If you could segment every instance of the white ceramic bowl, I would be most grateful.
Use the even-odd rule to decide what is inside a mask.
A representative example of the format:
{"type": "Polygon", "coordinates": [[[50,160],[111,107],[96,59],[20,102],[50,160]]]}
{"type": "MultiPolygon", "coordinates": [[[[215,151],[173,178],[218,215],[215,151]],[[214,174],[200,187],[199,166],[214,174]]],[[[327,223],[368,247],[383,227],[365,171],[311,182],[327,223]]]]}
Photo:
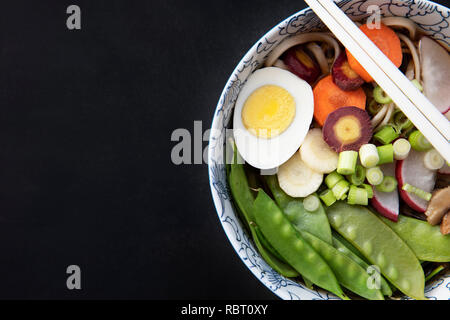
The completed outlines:
{"type": "MultiPolygon", "coordinates": [[[[243,227],[231,203],[231,195],[227,184],[224,163],[225,130],[231,126],[232,118],[232,111],[237,97],[248,76],[256,69],[261,66],[269,53],[276,46],[285,38],[295,34],[320,30],[325,27],[311,9],[307,8],[282,21],[263,36],[245,55],[232,73],[222,93],[214,114],[210,139],[208,161],[210,184],[213,200],[220,220],[229,240],[241,259],[256,277],[273,292],[283,299],[312,299],[316,300],[339,299],[333,295],[322,290],[309,290],[300,283],[283,277],[266,264],[259,254],[243,227]]],[[[400,16],[407,17],[415,21],[424,32],[437,40],[450,45],[450,9],[429,1],[365,0],[337,0],[337,5],[350,17],[354,20],[361,20],[368,16],[366,12],[367,7],[374,4],[380,6],[383,16],[400,16]]],[[[450,299],[450,272],[426,287],[425,294],[429,299],[435,299],[446,300],[450,299]]]]}

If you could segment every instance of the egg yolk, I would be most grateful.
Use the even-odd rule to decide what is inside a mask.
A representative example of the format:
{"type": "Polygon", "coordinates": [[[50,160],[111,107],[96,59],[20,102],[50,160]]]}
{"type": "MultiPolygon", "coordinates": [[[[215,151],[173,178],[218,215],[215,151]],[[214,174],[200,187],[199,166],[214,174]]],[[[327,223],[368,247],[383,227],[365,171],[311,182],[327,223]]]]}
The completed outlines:
{"type": "Polygon", "coordinates": [[[279,135],[287,129],[294,119],[295,113],[295,100],[289,92],[283,88],[275,85],[265,85],[255,90],[247,99],[244,104],[242,112],[242,121],[247,130],[258,137],[263,138],[272,138],[279,135]]]}

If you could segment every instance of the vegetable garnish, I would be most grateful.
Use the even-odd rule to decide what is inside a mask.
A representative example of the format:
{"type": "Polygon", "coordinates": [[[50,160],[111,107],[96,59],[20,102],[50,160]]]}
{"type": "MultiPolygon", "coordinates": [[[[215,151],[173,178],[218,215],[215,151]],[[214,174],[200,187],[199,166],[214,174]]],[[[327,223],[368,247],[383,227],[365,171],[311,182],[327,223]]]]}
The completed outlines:
{"type": "Polygon", "coordinates": [[[379,161],[379,157],[377,149],[375,145],[373,144],[366,144],[362,145],[359,151],[360,160],[362,165],[367,168],[369,168],[373,167],[377,165],[379,161]]]}
{"type": "Polygon", "coordinates": [[[284,62],[290,71],[295,74],[299,77],[307,82],[312,85],[320,75],[319,67],[315,61],[302,50],[301,46],[295,46],[287,51],[285,55],[284,62]]]}
{"type": "Polygon", "coordinates": [[[345,199],[345,197],[349,189],[350,184],[349,183],[349,182],[345,180],[341,180],[331,189],[336,199],[341,200],[345,199]]]}
{"type": "Polygon", "coordinates": [[[340,88],[345,91],[352,91],[360,88],[364,81],[356,72],[352,70],[347,60],[345,52],[342,52],[339,56],[334,63],[332,67],[332,71],[331,71],[334,83],[340,88]]]}
{"type": "Polygon", "coordinates": [[[319,125],[323,126],[328,115],[337,109],[346,106],[353,106],[365,110],[366,96],[362,88],[352,91],[345,91],[340,88],[334,83],[331,75],[328,75],[320,80],[313,89],[314,97],[314,117],[319,125]]]}
{"type": "Polygon", "coordinates": [[[324,203],[327,207],[331,205],[335,202],[337,201],[337,200],[332,191],[333,190],[328,189],[319,194],[320,199],[324,202],[324,203]]]}
{"type": "Polygon", "coordinates": [[[315,194],[311,194],[303,200],[303,204],[305,209],[310,212],[314,212],[315,211],[319,208],[320,204],[320,200],[319,199],[315,194]]]}
{"type": "Polygon", "coordinates": [[[408,139],[410,143],[412,148],[417,151],[426,151],[432,148],[431,144],[424,136],[420,131],[416,130],[410,134],[408,139]]]}
{"type": "Polygon", "coordinates": [[[424,163],[425,167],[431,170],[437,170],[443,167],[445,163],[445,161],[441,155],[434,149],[431,149],[426,152],[424,156],[424,163]]]}
{"type": "Polygon", "coordinates": [[[393,143],[394,155],[395,160],[402,160],[406,158],[410,152],[411,146],[408,140],[404,139],[405,138],[402,138],[398,139],[393,143]]]}
{"type": "Polygon", "coordinates": [[[368,143],[372,137],[372,132],[370,118],[367,112],[356,107],[349,106],[340,108],[329,114],[326,120],[322,131],[324,140],[331,148],[337,152],[345,151],[349,150],[358,151],[362,145],[368,143]]]}
{"type": "Polygon", "coordinates": [[[397,187],[397,181],[394,177],[390,176],[384,176],[383,180],[382,181],[379,185],[376,185],[376,189],[381,192],[390,192],[394,191],[397,187]]]}
{"type": "Polygon", "coordinates": [[[375,101],[380,104],[387,104],[392,102],[392,99],[388,96],[386,94],[380,86],[376,86],[373,91],[373,96],[375,101]]]}
{"type": "Polygon", "coordinates": [[[379,166],[381,164],[390,163],[394,161],[394,152],[393,145],[391,144],[386,144],[388,145],[378,146],[377,149],[379,157],[379,163],[378,161],[379,166]]]}
{"type": "MultiPolygon", "coordinates": [[[[362,24],[360,29],[391,61],[398,68],[401,64],[403,55],[400,40],[399,38],[393,30],[383,24],[376,28],[371,28],[366,24],[362,24]]],[[[348,50],[346,50],[349,63],[352,69],[357,73],[367,82],[371,82],[374,80],[370,75],[359,63],[348,50]]]]}
{"type": "Polygon", "coordinates": [[[348,204],[357,205],[367,205],[368,203],[368,193],[366,189],[364,188],[360,188],[354,185],[353,184],[350,188],[348,195],[347,202],[348,204]]]}
{"type": "Polygon", "coordinates": [[[348,175],[355,173],[358,154],[356,151],[349,150],[347,151],[343,151],[339,154],[339,158],[338,162],[337,171],[339,174],[348,175]]]}
{"type": "Polygon", "coordinates": [[[366,176],[368,181],[370,184],[375,186],[380,184],[383,181],[384,175],[380,168],[378,167],[372,167],[374,168],[369,168],[366,172],[366,176]]]}
{"type": "Polygon", "coordinates": [[[399,135],[394,128],[390,125],[385,125],[382,129],[375,133],[373,137],[375,139],[383,144],[388,144],[395,140],[399,135]]]}
{"type": "Polygon", "coordinates": [[[431,199],[432,195],[432,194],[421,189],[407,183],[403,185],[402,190],[406,191],[407,192],[412,193],[421,198],[428,201],[431,199]]]}
{"type": "Polygon", "coordinates": [[[344,179],[344,177],[335,171],[333,171],[333,172],[327,175],[324,181],[328,188],[333,188],[339,181],[344,179]]]}
{"type": "Polygon", "coordinates": [[[347,176],[347,180],[354,185],[358,186],[362,184],[365,180],[366,174],[366,169],[362,166],[358,164],[357,163],[354,174],[348,175],[347,176]]]}

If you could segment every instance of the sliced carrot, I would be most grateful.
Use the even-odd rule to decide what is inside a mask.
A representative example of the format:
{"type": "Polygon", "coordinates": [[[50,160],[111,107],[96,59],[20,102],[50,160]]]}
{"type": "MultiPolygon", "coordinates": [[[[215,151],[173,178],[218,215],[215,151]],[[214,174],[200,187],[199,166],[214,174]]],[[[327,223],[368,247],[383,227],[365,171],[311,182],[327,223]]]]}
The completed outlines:
{"type": "MultiPolygon", "coordinates": [[[[381,23],[379,28],[370,29],[367,24],[365,24],[360,26],[360,30],[389,58],[396,67],[400,66],[402,62],[402,57],[403,57],[400,39],[392,29],[381,23]]],[[[372,82],[373,78],[369,74],[359,63],[352,55],[348,50],[346,50],[348,61],[352,69],[362,78],[367,82],[372,82]]]]}
{"type": "Polygon", "coordinates": [[[314,118],[322,127],[328,115],[328,114],[341,107],[350,106],[354,106],[364,110],[366,102],[366,96],[362,87],[352,91],[344,91],[337,86],[333,81],[331,75],[328,75],[320,80],[313,89],[314,99],[314,118]]]}

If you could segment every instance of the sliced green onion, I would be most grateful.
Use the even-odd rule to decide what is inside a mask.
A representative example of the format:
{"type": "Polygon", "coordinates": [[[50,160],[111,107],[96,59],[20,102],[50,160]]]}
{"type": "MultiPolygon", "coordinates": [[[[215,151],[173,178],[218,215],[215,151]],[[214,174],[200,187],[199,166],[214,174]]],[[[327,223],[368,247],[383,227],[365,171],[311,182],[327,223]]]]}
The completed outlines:
{"type": "Polygon", "coordinates": [[[410,143],[412,148],[417,151],[426,151],[432,148],[432,146],[430,143],[423,135],[420,131],[416,130],[410,134],[408,139],[410,143]]]}
{"type": "Polygon", "coordinates": [[[408,155],[410,151],[411,147],[409,141],[403,138],[399,138],[401,139],[397,139],[393,144],[393,148],[395,161],[396,160],[401,160],[405,159],[408,155]]]}
{"type": "Polygon", "coordinates": [[[345,180],[341,180],[331,189],[336,199],[343,200],[343,196],[348,192],[349,188],[349,182],[345,180]]]}
{"type": "Polygon", "coordinates": [[[384,106],[380,104],[375,100],[371,100],[367,108],[369,112],[372,116],[376,115],[383,107],[384,106]]]}
{"type": "Polygon", "coordinates": [[[377,149],[375,145],[373,144],[366,144],[362,145],[359,151],[360,160],[362,165],[367,168],[369,168],[373,167],[377,165],[379,161],[379,157],[377,149]]]}
{"type": "Polygon", "coordinates": [[[380,86],[376,86],[373,91],[373,96],[376,102],[380,103],[381,104],[387,104],[392,102],[392,100],[384,91],[380,86]]]}
{"type": "Polygon", "coordinates": [[[384,177],[381,183],[375,187],[378,191],[383,192],[391,192],[395,190],[397,186],[397,181],[394,177],[390,176],[384,176],[384,177]]]}
{"type": "Polygon", "coordinates": [[[423,87],[417,79],[413,79],[412,81],[411,79],[411,82],[416,88],[422,92],[423,92],[423,87]]]}
{"type": "Polygon", "coordinates": [[[378,185],[383,182],[384,175],[380,168],[378,167],[372,167],[374,168],[369,168],[366,172],[366,177],[368,181],[370,184],[375,186],[378,185]]]}
{"type": "Polygon", "coordinates": [[[356,186],[352,185],[349,190],[347,201],[349,204],[353,205],[357,204],[358,205],[368,205],[368,194],[366,189],[364,188],[359,188],[356,186]]]}
{"type": "Polygon", "coordinates": [[[308,196],[303,200],[303,205],[306,211],[313,212],[315,211],[319,208],[320,204],[320,200],[319,199],[315,194],[312,194],[308,196]]]}
{"type": "Polygon", "coordinates": [[[399,110],[397,110],[393,117],[393,123],[397,130],[397,133],[400,133],[402,131],[406,131],[412,128],[413,127],[413,123],[404,115],[404,113],[399,110]]]}
{"type": "Polygon", "coordinates": [[[361,185],[365,181],[366,173],[366,169],[362,166],[358,164],[357,163],[354,173],[346,176],[348,181],[354,185],[361,185]]]}
{"type": "Polygon", "coordinates": [[[326,176],[325,181],[325,183],[329,189],[333,188],[339,181],[344,179],[344,177],[335,171],[332,172],[326,176]]]}
{"type": "Polygon", "coordinates": [[[333,190],[328,189],[324,191],[319,195],[320,198],[324,203],[327,207],[330,206],[337,201],[337,200],[332,191],[333,190]]]}
{"type": "Polygon", "coordinates": [[[431,149],[426,152],[423,159],[425,167],[431,170],[437,170],[443,167],[445,163],[444,159],[435,149],[431,149]]]}
{"type": "Polygon", "coordinates": [[[368,196],[369,199],[373,198],[373,187],[371,185],[367,184],[363,184],[362,187],[364,187],[366,189],[368,196]]]}
{"type": "Polygon", "coordinates": [[[403,190],[409,193],[412,193],[421,198],[427,201],[431,200],[432,194],[419,188],[418,188],[407,183],[403,185],[402,190],[403,190]]]}
{"type": "Polygon", "coordinates": [[[399,135],[391,125],[385,125],[381,130],[374,134],[373,138],[374,138],[380,142],[385,145],[388,144],[398,137],[399,135]]]}
{"type": "Polygon", "coordinates": [[[353,174],[355,171],[356,164],[358,156],[358,152],[351,150],[347,150],[349,151],[343,151],[339,153],[337,172],[340,174],[346,175],[353,174]]]}
{"type": "Polygon", "coordinates": [[[387,163],[392,163],[394,160],[394,151],[393,146],[392,144],[389,144],[385,145],[377,147],[377,149],[379,157],[379,161],[378,163],[379,165],[387,163]]]}

